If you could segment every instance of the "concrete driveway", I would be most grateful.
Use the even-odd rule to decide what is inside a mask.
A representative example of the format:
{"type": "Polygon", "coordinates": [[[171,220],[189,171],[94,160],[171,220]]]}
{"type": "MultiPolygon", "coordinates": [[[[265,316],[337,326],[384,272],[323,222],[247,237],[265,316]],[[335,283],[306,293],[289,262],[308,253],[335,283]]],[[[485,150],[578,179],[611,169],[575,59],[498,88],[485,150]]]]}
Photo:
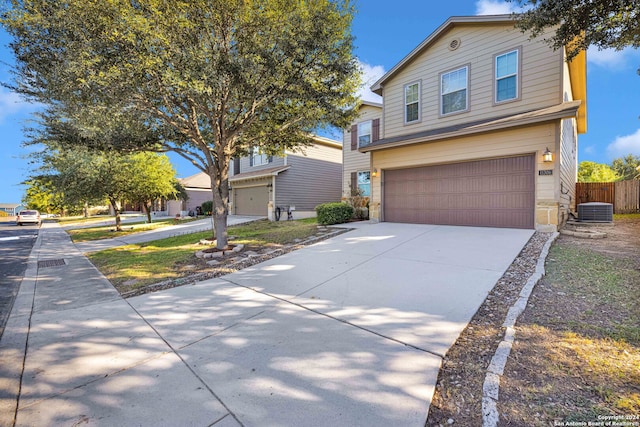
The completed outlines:
{"type": "Polygon", "coordinates": [[[353,426],[424,425],[442,357],[457,338],[486,296],[531,236],[531,230],[475,228],[379,223],[362,225],[354,231],[224,277],[198,285],[130,299],[131,304],[214,390],[216,394],[244,425],[263,426],[336,425],[353,426]]]}
{"type": "MultiPolygon", "coordinates": [[[[32,311],[17,425],[67,425],[79,422],[93,425],[337,426],[424,426],[442,358],[494,285],[531,236],[532,230],[496,229],[379,223],[358,223],[355,230],[221,278],[128,299],[104,294],[94,302],[63,308],[63,301],[32,311]]],[[[63,268],[37,279],[47,285],[64,286],[63,268]]],[[[44,304],[36,285],[34,301],[44,304]]],[[[90,274],[86,264],[82,264],[83,274],[90,274]]],[[[74,287],[74,293],[83,292],[85,287],[74,287]]]]}

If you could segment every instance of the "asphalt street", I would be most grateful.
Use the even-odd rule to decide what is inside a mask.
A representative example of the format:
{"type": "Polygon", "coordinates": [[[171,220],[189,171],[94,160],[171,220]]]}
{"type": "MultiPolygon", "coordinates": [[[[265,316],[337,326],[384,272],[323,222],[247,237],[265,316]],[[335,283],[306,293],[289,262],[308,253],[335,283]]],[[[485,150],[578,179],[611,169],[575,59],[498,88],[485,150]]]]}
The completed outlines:
{"type": "Polygon", "coordinates": [[[5,325],[19,289],[20,284],[27,265],[27,261],[32,248],[38,234],[39,227],[34,225],[16,226],[14,221],[2,221],[0,224],[0,337],[2,337],[5,325]]]}

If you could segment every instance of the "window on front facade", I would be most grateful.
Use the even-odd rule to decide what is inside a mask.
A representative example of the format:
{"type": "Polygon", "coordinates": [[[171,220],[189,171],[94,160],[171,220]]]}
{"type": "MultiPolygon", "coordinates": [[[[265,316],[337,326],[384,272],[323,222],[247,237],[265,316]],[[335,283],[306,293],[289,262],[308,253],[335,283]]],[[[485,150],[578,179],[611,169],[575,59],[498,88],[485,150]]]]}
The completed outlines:
{"type": "Polygon", "coordinates": [[[495,57],[496,59],[495,65],[496,75],[496,82],[495,86],[496,90],[495,98],[496,102],[500,102],[515,99],[518,97],[518,49],[495,57]]]}
{"type": "Polygon", "coordinates": [[[371,143],[372,137],[372,121],[367,121],[358,124],[358,130],[357,128],[358,135],[358,147],[362,147],[367,145],[371,143]]]}
{"type": "Polygon", "coordinates": [[[358,172],[357,179],[357,184],[359,192],[361,196],[370,197],[370,186],[371,188],[370,179],[370,171],[364,171],[362,172],[358,172]]]}
{"type": "Polygon", "coordinates": [[[270,163],[272,159],[271,156],[262,153],[261,150],[257,148],[253,148],[251,151],[250,162],[250,166],[257,166],[266,164],[270,163]]]}
{"type": "Polygon", "coordinates": [[[409,123],[414,122],[419,120],[420,100],[420,86],[419,82],[418,82],[405,86],[405,123],[409,123]]]}
{"type": "Polygon", "coordinates": [[[441,75],[441,114],[444,115],[467,110],[468,108],[468,67],[464,67],[441,75]]]}

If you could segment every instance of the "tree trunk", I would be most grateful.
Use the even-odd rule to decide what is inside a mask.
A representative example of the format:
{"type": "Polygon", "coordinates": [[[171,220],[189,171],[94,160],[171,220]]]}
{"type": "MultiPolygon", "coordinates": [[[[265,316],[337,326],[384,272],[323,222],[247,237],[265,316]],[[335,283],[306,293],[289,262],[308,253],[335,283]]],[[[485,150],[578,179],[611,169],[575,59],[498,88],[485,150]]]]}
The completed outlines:
{"type": "Polygon", "coordinates": [[[110,203],[114,211],[115,217],[115,221],[116,231],[122,231],[121,222],[120,210],[120,206],[118,202],[114,199],[113,198],[109,198],[110,203]]]}
{"type": "Polygon", "coordinates": [[[211,184],[213,199],[213,205],[212,214],[214,226],[214,233],[216,240],[216,248],[220,250],[226,249],[228,245],[227,224],[227,220],[229,209],[229,193],[228,170],[228,161],[221,163],[227,166],[221,168],[214,166],[210,167],[208,172],[211,179],[211,184]]]}
{"type": "Polygon", "coordinates": [[[84,218],[88,218],[89,216],[89,206],[87,201],[85,201],[83,205],[83,214],[84,218]]]}
{"type": "Polygon", "coordinates": [[[152,223],[151,212],[151,208],[152,206],[151,201],[149,201],[143,203],[143,206],[146,212],[147,217],[147,221],[150,225],[152,223]]]}

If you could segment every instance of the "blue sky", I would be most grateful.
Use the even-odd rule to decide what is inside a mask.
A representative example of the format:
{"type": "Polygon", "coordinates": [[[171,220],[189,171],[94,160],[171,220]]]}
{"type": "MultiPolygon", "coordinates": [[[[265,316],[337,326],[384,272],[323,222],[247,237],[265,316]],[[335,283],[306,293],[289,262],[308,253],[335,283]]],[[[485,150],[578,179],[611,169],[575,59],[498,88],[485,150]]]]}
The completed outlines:
{"type": "MultiPolygon", "coordinates": [[[[454,2],[435,2],[420,0],[396,0],[391,8],[388,0],[359,0],[357,4],[358,12],[354,19],[353,32],[355,36],[356,54],[361,62],[367,80],[371,85],[386,71],[391,68],[446,20],[449,16],[507,13],[511,12],[513,4],[495,0],[458,0],[454,2]]],[[[635,72],[640,66],[640,51],[629,49],[620,52],[612,51],[599,51],[592,49],[588,51],[588,132],[579,138],[579,161],[589,160],[601,163],[610,163],[612,159],[631,153],[640,156],[640,76],[635,72]]],[[[22,130],[36,107],[25,103],[16,95],[0,86],[0,175],[2,179],[0,186],[0,203],[20,203],[25,189],[20,184],[29,175],[31,166],[26,158],[28,150],[21,146],[24,139],[22,130]]],[[[0,29],[0,81],[7,82],[11,77],[9,72],[13,57],[7,47],[9,36],[0,29]]],[[[170,156],[180,178],[199,172],[193,166],[176,156],[170,156]]],[[[376,100],[376,96],[364,88],[362,95],[364,99],[376,100]]]]}

